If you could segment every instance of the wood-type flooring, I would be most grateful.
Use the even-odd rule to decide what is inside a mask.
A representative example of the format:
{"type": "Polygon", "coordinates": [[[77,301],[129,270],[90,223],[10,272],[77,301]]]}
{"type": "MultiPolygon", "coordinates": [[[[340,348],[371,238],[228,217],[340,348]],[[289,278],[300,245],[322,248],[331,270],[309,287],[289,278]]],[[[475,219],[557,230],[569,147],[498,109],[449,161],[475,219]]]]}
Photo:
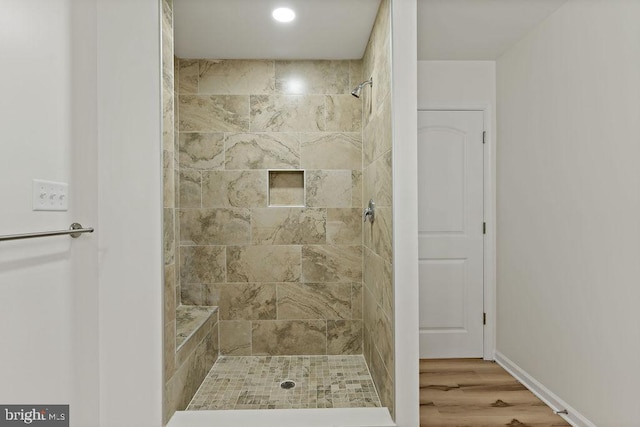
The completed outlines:
{"type": "Polygon", "coordinates": [[[496,426],[523,427],[551,427],[571,426],[496,363],[477,359],[444,359],[440,360],[420,360],[420,411],[421,427],[492,427],[496,426]]]}

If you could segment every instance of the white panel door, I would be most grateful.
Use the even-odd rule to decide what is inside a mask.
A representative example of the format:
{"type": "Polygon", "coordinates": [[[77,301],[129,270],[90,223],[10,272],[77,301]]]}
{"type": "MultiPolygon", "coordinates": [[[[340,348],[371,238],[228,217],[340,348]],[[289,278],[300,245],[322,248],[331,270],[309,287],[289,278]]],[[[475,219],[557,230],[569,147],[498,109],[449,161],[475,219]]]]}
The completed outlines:
{"type": "Polygon", "coordinates": [[[419,111],[418,124],[419,252],[420,304],[420,358],[466,358],[483,356],[483,164],[483,112],[475,111],[419,111]]]}

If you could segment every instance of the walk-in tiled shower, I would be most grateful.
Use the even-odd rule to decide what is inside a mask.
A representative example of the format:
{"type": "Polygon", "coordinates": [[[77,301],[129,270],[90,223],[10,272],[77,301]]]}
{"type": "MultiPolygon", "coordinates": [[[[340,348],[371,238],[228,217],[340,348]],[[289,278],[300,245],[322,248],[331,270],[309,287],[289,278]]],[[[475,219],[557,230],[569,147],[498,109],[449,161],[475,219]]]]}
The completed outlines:
{"type": "Polygon", "coordinates": [[[387,406],[393,412],[392,258],[391,201],[390,21],[388,0],[383,0],[363,59],[354,60],[234,60],[173,57],[172,1],[164,0],[163,39],[164,52],[165,304],[165,419],[176,410],[327,408],[387,406]],[[376,200],[376,222],[363,222],[362,213],[370,198],[376,200]],[[374,85],[363,88],[358,99],[350,91],[372,76],[374,85]]]}

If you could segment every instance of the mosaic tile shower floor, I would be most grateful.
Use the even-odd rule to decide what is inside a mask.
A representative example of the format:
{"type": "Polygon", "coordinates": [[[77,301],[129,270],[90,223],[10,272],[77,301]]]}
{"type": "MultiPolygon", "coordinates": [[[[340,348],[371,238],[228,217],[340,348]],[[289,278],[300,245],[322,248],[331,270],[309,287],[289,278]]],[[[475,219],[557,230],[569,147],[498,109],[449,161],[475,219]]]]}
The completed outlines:
{"type": "Polygon", "coordinates": [[[187,410],[270,409],[343,408],[366,407],[381,407],[380,401],[363,355],[348,356],[222,356],[218,359],[188,406],[187,410]],[[287,390],[281,388],[280,383],[285,380],[292,380],[297,383],[294,388],[287,390]]]}

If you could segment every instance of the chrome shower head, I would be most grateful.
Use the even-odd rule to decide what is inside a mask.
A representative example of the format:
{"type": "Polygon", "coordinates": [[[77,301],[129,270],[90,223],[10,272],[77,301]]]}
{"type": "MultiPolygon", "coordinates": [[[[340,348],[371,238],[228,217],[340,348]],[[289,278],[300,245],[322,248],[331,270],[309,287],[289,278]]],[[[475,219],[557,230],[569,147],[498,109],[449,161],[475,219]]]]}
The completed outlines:
{"type": "Polygon", "coordinates": [[[354,97],[359,98],[362,90],[366,85],[371,85],[372,87],[373,83],[372,78],[370,78],[370,79],[366,81],[359,84],[351,93],[354,97]]]}

